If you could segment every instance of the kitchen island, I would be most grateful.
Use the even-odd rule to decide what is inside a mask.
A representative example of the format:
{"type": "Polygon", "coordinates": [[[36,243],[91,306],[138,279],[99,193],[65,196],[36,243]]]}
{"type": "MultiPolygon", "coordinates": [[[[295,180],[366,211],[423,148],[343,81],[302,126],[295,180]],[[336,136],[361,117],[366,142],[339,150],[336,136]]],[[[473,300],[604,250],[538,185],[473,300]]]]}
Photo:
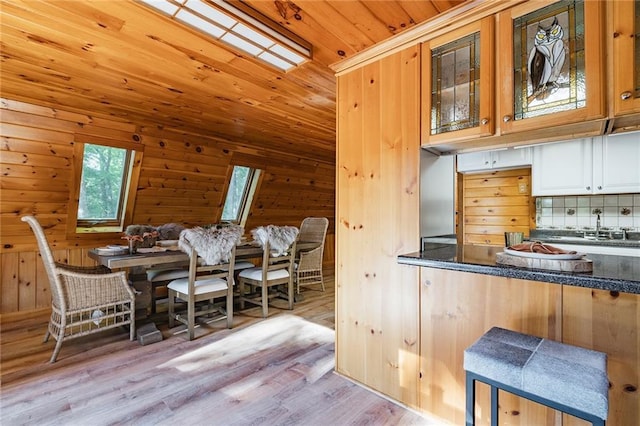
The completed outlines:
{"type": "MultiPolygon", "coordinates": [[[[640,264],[635,257],[607,255],[587,255],[593,262],[593,273],[568,273],[525,269],[495,264],[495,256],[503,247],[426,243],[421,252],[399,255],[397,261],[401,264],[420,267],[420,373],[419,408],[457,424],[464,424],[464,388],[463,351],[493,326],[501,327],[607,353],[610,388],[610,400],[608,424],[637,426],[640,422],[640,401],[638,389],[640,377],[640,264]]],[[[508,394],[500,394],[500,420],[506,424],[532,425],[582,425],[587,423],[567,415],[560,416],[552,410],[508,394]]],[[[489,387],[477,385],[477,420],[486,425],[489,415],[489,387]]]]}
{"type": "Polygon", "coordinates": [[[562,284],[604,290],[636,294],[640,294],[640,259],[628,256],[587,254],[586,258],[593,261],[593,272],[585,273],[571,273],[518,268],[509,266],[496,264],[496,254],[503,251],[502,247],[491,246],[463,245],[436,243],[425,243],[422,251],[398,256],[398,263],[491,275],[496,276],[562,284]]]}

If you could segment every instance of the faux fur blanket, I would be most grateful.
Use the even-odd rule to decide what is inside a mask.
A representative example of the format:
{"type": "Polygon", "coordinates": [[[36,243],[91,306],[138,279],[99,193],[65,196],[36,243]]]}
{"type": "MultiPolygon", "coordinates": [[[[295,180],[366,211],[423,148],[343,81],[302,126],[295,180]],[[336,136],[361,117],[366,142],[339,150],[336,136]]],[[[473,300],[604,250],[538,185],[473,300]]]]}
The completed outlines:
{"type": "Polygon", "coordinates": [[[268,241],[273,256],[280,256],[285,254],[296,239],[299,232],[298,228],[291,226],[281,226],[270,225],[266,226],[261,226],[256,228],[251,231],[254,240],[258,242],[263,249],[268,241]]]}
{"type": "Polygon", "coordinates": [[[179,239],[180,234],[185,228],[183,225],[175,223],[169,223],[158,226],[156,229],[158,233],[158,240],[175,240],[179,239]]]}
{"type": "Polygon", "coordinates": [[[243,227],[236,225],[232,225],[220,228],[208,228],[196,227],[183,230],[180,234],[178,246],[181,250],[190,254],[190,249],[189,245],[194,248],[207,265],[215,265],[228,262],[231,254],[233,247],[239,243],[244,231],[243,227]]]}

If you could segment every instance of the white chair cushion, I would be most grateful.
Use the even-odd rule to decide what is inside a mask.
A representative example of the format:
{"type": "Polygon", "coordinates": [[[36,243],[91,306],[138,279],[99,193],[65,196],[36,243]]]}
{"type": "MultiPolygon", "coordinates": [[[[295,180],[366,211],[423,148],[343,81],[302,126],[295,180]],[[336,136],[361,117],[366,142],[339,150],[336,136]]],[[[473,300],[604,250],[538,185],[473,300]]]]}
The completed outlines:
{"type": "MultiPolygon", "coordinates": [[[[206,293],[227,290],[227,283],[224,279],[218,278],[210,278],[212,279],[198,280],[195,283],[195,295],[198,295],[206,293]]],[[[173,281],[167,285],[168,288],[184,294],[188,294],[188,278],[182,278],[173,281]]]]}
{"type": "MultiPolygon", "coordinates": [[[[262,268],[258,267],[253,268],[245,269],[240,272],[239,277],[261,281],[262,279],[262,268]]],[[[288,278],[290,273],[285,269],[278,269],[280,270],[270,271],[267,274],[267,280],[271,280],[284,278],[288,278]]]]}
{"type": "Polygon", "coordinates": [[[188,269],[170,269],[166,270],[156,269],[151,269],[147,271],[147,280],[151,282],[165,281],[188,277],[189,272],[188,269]]]}

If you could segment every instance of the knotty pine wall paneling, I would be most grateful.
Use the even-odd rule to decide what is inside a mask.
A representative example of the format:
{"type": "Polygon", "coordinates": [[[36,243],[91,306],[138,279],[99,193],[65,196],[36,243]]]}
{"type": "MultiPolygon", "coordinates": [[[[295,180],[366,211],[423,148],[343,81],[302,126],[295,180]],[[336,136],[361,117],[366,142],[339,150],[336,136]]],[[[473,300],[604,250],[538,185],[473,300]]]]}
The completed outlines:
{"type": "Polygon", "coordinates": [[[133,213],[133,223],[158,225],[174,222],[190,227],[212,223],[219,219],[224,201],[225,186],[234,165],[245,165],[262,169],[264,174],[245,228],[246,233],[256,226],[270,224],[299,226],[305,216],[325,216],[330,220],[325,250],[325,265],[330,268],[333,264],[334,224],[335,164],[312,158],[302,158],[262,147],[257,148],[248,143],[234,143],[209,136],[158,127],[150,123],[131,123],[61,110],[5,99],[0,103],[1,127],[0,164],[2,168],[2,179],[0,183],[0,266],[0,314],[17,313],[49,308],[50,304],[49,284],[37,248],[36,240],[27,224],[21,222],[20,216],[33,213],[42,224],[57,261],[78,265],[94,265],[86,253],[93,247],[123,242],[117,237],[95,235],[88,237],[67,237],[67,216],[72,178],[73,144],[79,134],[84,141],[93,138],[130,141],[135,133],[145,147],[133,213]]]}
{"type": "Polygon", "coordinates": [[[504,245],[504,232],[523,232],[528,238],[530,229],[535,228],[535,202],[531,195],[531,174],[529,168],[464,174],[462,178],[462,201],[463,227],[462,232],[464,244],[495,245],[504,245]]]}
{"type": "Polygon", "coordinates": [[[417,401],[417,391],[419,338],[418,315],[418,268],[398,264],[396,258],[400,254],[419,250],[419,87],[419,48],[412,47],[338,77],[338,130],[337,153],[336,238],[336,368],[339,373],[415,408],[417,401]]]}

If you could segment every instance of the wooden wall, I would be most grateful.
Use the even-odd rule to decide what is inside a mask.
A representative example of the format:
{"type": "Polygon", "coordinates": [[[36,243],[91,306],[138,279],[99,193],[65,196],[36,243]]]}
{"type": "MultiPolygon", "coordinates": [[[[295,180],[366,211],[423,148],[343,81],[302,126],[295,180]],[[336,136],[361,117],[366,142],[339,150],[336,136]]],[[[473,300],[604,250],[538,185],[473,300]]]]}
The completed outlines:
{"type": "Polygon", "coordinates": [[[91,247],[123,242],[94,235],[88,237],[67,237],[67,208],[70,195],[74,138],[84,134],[88,139],[95,138],[131,141],[135,134],[145,147],[133,216],[133,223],[158,225],[171,222],[192,226],[212,223],[219,219],[224,201],[225,185],[234,165],[245,165],[262,169],[264,174],[245,228],[247,233],[256,226],[270,224],[299,226],[305,216],[325,216],[330,220],[325,250],[325,263],[331,267],[334,257],[335,164],[252,147],[247,143],[234,143],[206,136],[156,128],[151,123],[126,123],[92,116],[90,112],[79,114],[3,99],[0,111],[2,144],[0,148],[2,173],[1,188],[0,271],[0,314],[44,308],[50,305],[49,284],[37,251],[36,241],[28,225],[20,221],[21,215],[34,214],[41,223],[58,260],[79,265],[93,264],[86,254],[91,247]]]}
{"type": "Polygon", "coordinates": [[[418,268],[397,264],[397,255],[419,250],[419,162],[420,152],[419,127],[419,48],[415,46],[338,77],[338,131],[337,154],[336,245],[336,368],[338,372],[406,404],[415,406],[417,402],[417,388],[419,337],[418,268]]]}
{"type": "Polygon", "coordinates": [[[529,230],[535,228],[535,202],[531,195],[531,175],[530,168],[502,171],[490,171],[479,173],[469,173],[461,175],[462,201],[462,232],[464,244],[496,245],[500,246],[504,245],[504,232],[523,232],[525,237],[529,237],[529,230]]]}

